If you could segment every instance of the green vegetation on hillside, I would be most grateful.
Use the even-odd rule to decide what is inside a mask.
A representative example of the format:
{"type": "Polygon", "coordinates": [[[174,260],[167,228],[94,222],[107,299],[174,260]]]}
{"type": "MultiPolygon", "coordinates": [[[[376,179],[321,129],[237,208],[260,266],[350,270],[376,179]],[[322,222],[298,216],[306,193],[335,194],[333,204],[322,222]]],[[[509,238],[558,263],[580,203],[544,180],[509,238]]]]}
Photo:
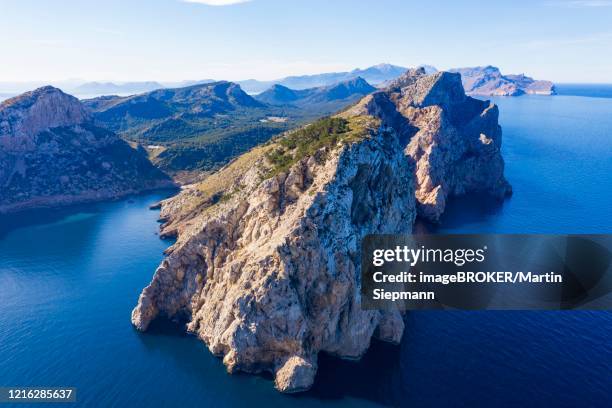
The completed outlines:
{"type": "Polygon", "coordinates": [[[162,168],[173,171],[184,170],[213,170],[217,168],[250,149],[256,145],[267,141],[272,137],[288,129],[287,124],[279,123],[268,123],[260,125],[247,126],[225,131],[209,131],[196,138],[164,144],[165,150],[153,159],[154,163],[162,168]]]}
{"type": "Polygon", "coordinates": [[[356,117],[348,119],[336,117],[326,117],[300,129],[294,131],[276,140],[276,147],[266,153],[266,157],[273,166],[267,176],[271,176],[286,171],[294,164],[305,157],[310,156],[323,147],[333,147],[341,143],[350,143],[366,137],[368,133],[367,129],[375,128],[378,124],[373,117],[356,117]]]}
{"type": "MultiPolygon", "coordinates": [[[[84,101],[85,105],[92,111],[97,121],[126,140],[143,145],[149,151],[152,162],[165,171],[176,174],[182,171],[214,171],[255,146],[291,129],[297,128],[320,117],[337,111],[374,89],[362,80],[348,82],[325,88],[310,90],[310,98],[299,106],[287,105],[270,105],[243,92],[238,85],[230,82],[218,82],[173,89],[162,89],[142,94],[125,97],[107,96],[84,101]]],[[[312,148],[328,141],[325,137],[315,143],[306,130],[302,136],[311,141],[302,144],[297,141],[298,135],[292,140],[299,154],[305,154],[312,148]]],[[[332,126],[328,129],[319,128],[311,131],[320,134],[329,133],[329,137],[346,131],[337,120],[329,120],[316,126],[332,126]]],[[[283,148],[293,150],[284,144],[283,148]]]]}

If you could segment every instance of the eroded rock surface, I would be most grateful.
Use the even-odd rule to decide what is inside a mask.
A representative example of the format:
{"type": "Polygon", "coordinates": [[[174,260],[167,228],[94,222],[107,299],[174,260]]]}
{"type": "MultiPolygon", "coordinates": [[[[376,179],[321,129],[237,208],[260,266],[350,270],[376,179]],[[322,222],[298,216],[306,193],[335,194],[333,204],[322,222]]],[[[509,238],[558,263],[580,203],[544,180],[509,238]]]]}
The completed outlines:
{"type": "Polygon", "coordinates": [[[464,96],[459,74],[439,73],[427,76],[422,69],[408,72],[384,90],[374,93],[335,118],[323,120],[251,151],[197,185],[188,186],[177,196],[161,203],[162,235],[178,237],[142,294],[132,314],[133,325],[144,331],[157,316],[186,321],[188,330],[198,336],[214,354],[221,356],[229,371],[273,372],[277,388],[284,392],[301,391],[311,386],[316,372],[318,352],[356,360],[365,353],[373,336],[392,342],[400,342],[405,325],[398,312],[360,310],[360,242],[366,234],[411,232],[416,213],[435,220],[442,213],[446,196],[484,190],[501,196],[508,191],[499,150],[501,139],[496,106],[464,96]]]}
{"type": "Polygon", "coordinates": [[[44,87],[0,103],[0,213],[26,209],[108,199],[153,188],[173,186],[170,179],[150,164],[144,151],[135,149],[109,131],[96,126],[80,102],[75,98],[53,87],[44,87]]]}
{"type": "Polygon", "coordinates": [[[511,188],[504,176],[504,163],[501,153],[501,128],[498,124],[498,107],[490,102],[476,99],[465,95],[459,73],[439,72],[429,75],[422,69],[410,70],[395,81],[384,91],[366,98],[349,112],[355,114],[367,112],[383,118],[385,124],[397,130],[405,147],[405,152],[415,164],[416,197],[420,216],[434,222],[438,221],[445,208],[448,197],[476,192],[489,194],[500,199],[511,193],[511,188]]]}

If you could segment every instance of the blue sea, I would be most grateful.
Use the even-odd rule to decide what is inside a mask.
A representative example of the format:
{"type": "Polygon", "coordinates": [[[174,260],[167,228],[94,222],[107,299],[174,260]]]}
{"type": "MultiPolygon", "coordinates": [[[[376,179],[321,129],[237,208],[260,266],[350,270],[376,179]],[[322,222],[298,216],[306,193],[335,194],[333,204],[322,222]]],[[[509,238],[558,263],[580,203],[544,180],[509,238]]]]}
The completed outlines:
{"type": "MultiPolygon", "coordinates": [[[[80,406],[173,406],[196,407],[243,406],[394,406],[417,407],[442,406],[493,407],[549,406],[562,407],[612,407],[612,312],[413,312],[406,315],[406,329],[401,346],[376,343],[360,363],[348,362],[321,355],[317,382],[312,390],[298,396],[278,395],[268,377],[227,374],[220,360],[212,356],[201,342],[168,323],[156,323],[148,333],[139,333],[131,327],[130,314],[140,292],[149,281],[169,242],[158,239],[157,213],[147,207],[165,195],[158,193],[119,201],[52,211],[39,211],[0,219],[0,386],[75,386],[80,406]]],[[[508,232],[612,233],[612,99],[562,95],[553,97],[529,96],[496,99],[501,111],[507,177],[515,189],[512,197],[500,204],[481,196],[452,200],[440,226],[422,225],[418,227],[440,232],[508,232]]]]}
{"type": "Polygon", "coordinates": [[[565,83],[555,84],[555,88],[558,95],[582,96],[589,97],[608,98],[612,98],[612,84],[587,84],[565,83]]]}

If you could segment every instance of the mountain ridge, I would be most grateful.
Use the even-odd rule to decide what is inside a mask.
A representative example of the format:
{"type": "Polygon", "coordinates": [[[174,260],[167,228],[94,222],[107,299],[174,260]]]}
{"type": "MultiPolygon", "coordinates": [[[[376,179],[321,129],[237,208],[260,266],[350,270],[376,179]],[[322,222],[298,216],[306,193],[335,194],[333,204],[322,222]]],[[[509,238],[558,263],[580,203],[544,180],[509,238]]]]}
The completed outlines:
{"type": "Polygon", "coordinates": [[[268,104],[275,105],[293,105],[302,108],[310,109],[314,105],[318,105],[330,102],[344,100],[347,105],[368,94],[376,90],[376,88],[372,86],[360,76],[349,80],[342,81],[333,85],[304,89],[292,89],[280,84],[276,84],[262,93],[255,96],[255,99],[268,104]]]}
{"type": "Polygon", "coordinates": [[[328,86],[337,83],[353,79],[357,77],[361,77],[370,84],[377,84],[395,78],[405,72],[407,68],[390,64],[385,63],[379,64],[363,69],[358,68],[351,71],[335,72],[289,76],[269,81],[261,81],[253,79],[237,81],[248,93],[259,93],[264,91],[273,85],[278,84],[293,89],[298,90],[328,86]]]}
{"type": "MultiPolygon", "coordinates": [[[[212,119],[216,115],[234,112],[241,108],[261,108],[265,106],[253,98],[242,90],[239,85],[228,81],[219,81],[211,83],[198,84],[180,88],[165,88],[126,97],[116,96],[100,97],[82,101],[93,113],[96,118],[112,130],[122,133],[125,137],[138,139],[140,135],[147,134],[149,139],[154,139],[154,133],[182,122],[194,121],[198,118],[212,119]]],[[[196,125],[190,133],[197,133],[196,125]]]]}

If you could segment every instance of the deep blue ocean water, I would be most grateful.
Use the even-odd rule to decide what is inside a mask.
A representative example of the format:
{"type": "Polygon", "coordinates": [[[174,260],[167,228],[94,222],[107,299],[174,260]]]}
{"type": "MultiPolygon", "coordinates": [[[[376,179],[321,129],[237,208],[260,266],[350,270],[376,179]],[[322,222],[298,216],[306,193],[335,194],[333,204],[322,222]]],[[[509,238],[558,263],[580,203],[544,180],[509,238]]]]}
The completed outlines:
{"type": "MultiPolygon", "coordinates": [[[[77,386],[79,406],[177,406],[194,407],[262,405],[267,406],[358,406],[397,405],[409,407],[433,406],[504,407],[516,406],[597,407],[612,406],[612,312],[413,312],[406,316],[406,330],[400,347],[376,343],[360,363],[346,362],[321,355],[318,381],[310,392],[299,396],[279,395],[268,378],[245,375],[227,375],[220,360],[211,356],[203,344],[169,324],[157,324],[144,334],[133,330],[129,315],[142,288],[148,283],[169,242],[158,239],[157,213],[146,208],[164,195],[159,193],[116,202],[83,206],[59,211],[40,211],[0,219],[0,386],[77,386]]],[[[612,99],[566,96],[542,97],[499,98],[507,177],[514,187],[514,196],[500,204],[482,197],[452,200],[440,227],[420,226],[442,232],[512,232],[611,233],[612,225],[612,99]]]]}

